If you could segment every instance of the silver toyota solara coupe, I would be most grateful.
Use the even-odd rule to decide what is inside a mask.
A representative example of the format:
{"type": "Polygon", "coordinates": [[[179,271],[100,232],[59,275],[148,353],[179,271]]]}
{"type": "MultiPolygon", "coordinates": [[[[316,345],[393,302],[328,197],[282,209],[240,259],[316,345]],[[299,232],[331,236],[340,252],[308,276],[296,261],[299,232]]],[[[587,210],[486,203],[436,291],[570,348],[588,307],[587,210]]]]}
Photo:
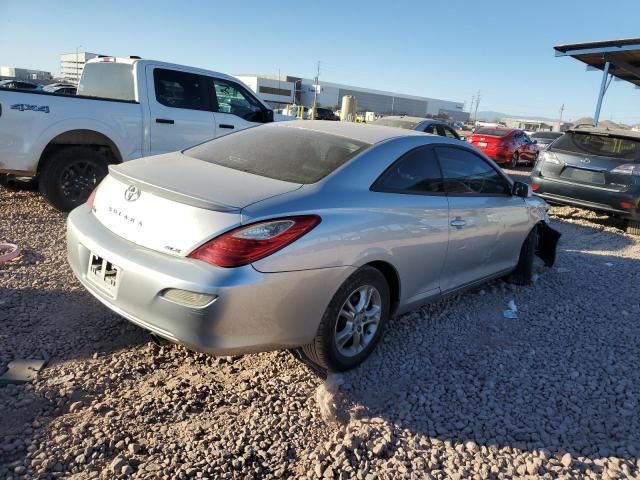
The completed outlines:
{"type": "Polygon", "coordinates": [[[157,335],[199,351],[224,355],[293,348],[321,367],[343,371],[357,365],[370,354],[390,317],[442,296],[503,275],[518,283],[529,282],[535,253],[549,265],[553,263],[558,234],[547,226],[546,202],[532,195],[527,184],[511,181],[494,162],[469,145],[454,139],[388,127],[316,121],[274,123],[234,133],[189,149],[114,165],[87,203],[74,210],[68,218],[68,259],[81,284],[108,308],[157,335]]]}

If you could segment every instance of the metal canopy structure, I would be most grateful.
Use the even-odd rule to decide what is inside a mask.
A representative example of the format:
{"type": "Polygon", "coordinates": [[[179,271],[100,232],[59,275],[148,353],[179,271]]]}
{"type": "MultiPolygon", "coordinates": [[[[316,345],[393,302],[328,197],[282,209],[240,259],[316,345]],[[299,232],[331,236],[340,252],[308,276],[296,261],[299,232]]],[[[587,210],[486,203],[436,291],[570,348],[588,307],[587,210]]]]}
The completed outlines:
{"type": "Polygon", "coordinates": [[[599,70],[603,71],[603,76],[593,119],[594,126],[598,124],[603,98],[610,83],[613,78],[634,84],[636,88],[640,88],[640,38],[627,39],[560,45],[554,47],[556,56],[570,56],[586,64],[588,70],[599,70]]]}

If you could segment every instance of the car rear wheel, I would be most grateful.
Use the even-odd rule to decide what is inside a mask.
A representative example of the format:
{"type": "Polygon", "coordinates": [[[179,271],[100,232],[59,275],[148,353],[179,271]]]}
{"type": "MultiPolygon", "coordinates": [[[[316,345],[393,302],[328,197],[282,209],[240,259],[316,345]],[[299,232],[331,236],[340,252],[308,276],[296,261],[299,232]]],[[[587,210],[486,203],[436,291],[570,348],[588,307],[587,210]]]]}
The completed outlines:
{"type": "Polygon", "coordinates": [[[513,169],[517,168],[519,160],[519,153],[516,151],[515,151],[512,156],[511,161],[511,166],[513,169]]]}
{"type": "Polygon", "coordinates": [[[92,191],[107,174],[108,165],[105,159],[100,156],[98,152],[88,147],[81,146],[65,147],[53,154],[48,160],[40,172],[38,180],[40,191],[50,204],[62,211],[69,211],[85,202],[92,191]]]}
{"type": "Polygon", "coordinates": [[[627,220],[626,225],[625,231],[629,234],[632,235],[640,236],[640,221],[631,220],[627,220]]]}
{"type": "Polygon", "coordinates": [[[519,285],[527,285],[531,283],[533,272],[533,268],[538,238],[538,227],[536,226],[531,231],[526,238],[522,246],[517,266],[511,274],[507,278],[507,282],[519,285]]]}
{"type": "Polygon", "coordinates": [[[388,284],[381,272],[372,267],[363,267],[350,276],[338,290],[332,299],[323,316],[316,336],[312,343],[301,348],[304,355],[315,364],[326,369],[340,371],[348,370],[358,365],[370,354],[381,335],[389,316],[390,296],[388,284]]]}

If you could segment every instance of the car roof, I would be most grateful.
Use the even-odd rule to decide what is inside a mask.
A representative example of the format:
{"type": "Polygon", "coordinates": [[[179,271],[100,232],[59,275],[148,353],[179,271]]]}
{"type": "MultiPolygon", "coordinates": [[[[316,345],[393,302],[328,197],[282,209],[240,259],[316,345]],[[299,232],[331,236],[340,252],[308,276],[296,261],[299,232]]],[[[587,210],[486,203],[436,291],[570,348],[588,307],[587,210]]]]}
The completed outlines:
{"type": "Polygon", "coordinates": [[[409,116],[401,115],[403,116],[385,116],[380,119],[391,119],[404,120],[418,123],[425,122],[436,123],[440,124],[447,125],[447,123],[441,120],[436,119],[432,119],[423,117],[409,116]]]}
{"type": "Polygon", "coordinates": [[[580,126],[573,127],[567,130],[567,132],[591,133],[603,135],[610,135],[629,138],[633,139],[640,140],[640,132],[635,131],[631,130],[619,129],[615,129],[603,127],[595,127],[586,125],[582,126],[578,125],[580,126]]]}
{"type": "Polygon", "coordinates": [[[420,136],[427,137],[425,133],[413,130],[405,130],[394,127],[348,122],[331,122],[320,120],[297,120],[272,123],[267,125],[279,128],[297,128],[341,136],[365,143],[374,144],[393,138],[412,136],[420,136]]]}

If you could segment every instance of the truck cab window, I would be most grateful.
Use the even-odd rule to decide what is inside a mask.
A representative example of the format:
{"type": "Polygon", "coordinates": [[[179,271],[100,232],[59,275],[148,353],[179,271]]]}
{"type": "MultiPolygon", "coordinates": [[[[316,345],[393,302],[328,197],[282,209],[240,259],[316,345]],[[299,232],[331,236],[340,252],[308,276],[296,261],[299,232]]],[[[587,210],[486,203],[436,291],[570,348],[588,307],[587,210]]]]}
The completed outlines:
{"type": "Polygon", "coordinates": [[[218,107],[217,111],[236,115],[248,121],[260,121],[263,108],[260,103],[240,86],[229,81],[215,78],[213,81],[218,107]]]}
{"type": "Polygon", "coordinates": [[[199,110],[209,110],[208,102],[206,98],[206,90],[204,87],[202,77],[196,74],[163,69],[154,69],[154,81],[156,98],[159,103],[169,107],[199,110]]]}

